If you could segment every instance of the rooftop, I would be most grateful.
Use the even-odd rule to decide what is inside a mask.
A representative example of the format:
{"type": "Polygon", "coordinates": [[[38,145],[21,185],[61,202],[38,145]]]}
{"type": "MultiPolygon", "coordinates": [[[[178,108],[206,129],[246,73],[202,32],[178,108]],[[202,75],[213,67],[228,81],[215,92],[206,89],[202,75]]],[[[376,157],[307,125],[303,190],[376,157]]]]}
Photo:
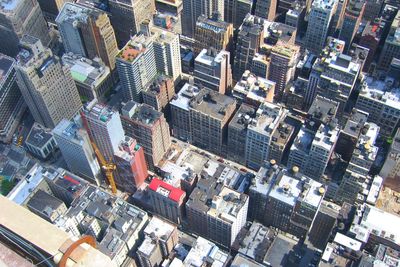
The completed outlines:
{"type": "Polygon", "coordinates": [[[227,109],[232,110],[236,107],[236,100],[233,98],[219,93],[214,91],[203,88],[189,103],[190,108],[219,120],[224,120],[227,115],[227,109]]]}
{"type": "Polygon", "coordinates": [[[229,255],[221,250],[213,243],[201,237],[198,237],[195,243],[189,252],[184,261],[184,265],[187,266],[199,267],[204,266],[205,263],[211,261],[210,267],[222,267],[226,265],[229,259],[229,255]]]}
{"type": "Polygon", "coordinates": [[[110,69],[102,62],[100,58],[95,58],[92,60],[79,56],[70,53],[62,55],[64,56],[62,58],[63,64],[69,65],[71,74],[73,78],[76,82],[82,83],[92,88],[94,88],[101,84],[102,81],[110,75],[110,69]]]}
{"type": "Polygon", "coordinates": [[[18,5],[21,1],[19,0],[0,0],[0,12],[10,12],[15,10],[18,5]]]}
{"type": "Polygon", "coordinates": [[[372,77],[367,77],[362,84],[362,88],[360,93],[360,97],[365,97],[377,101],[393,108],[400,109],[400,88],[393,88],[390,80],[387,80],[386,82],[373,79],[372,77]]]}
{"type": "MultiPolygon", "coordinates": [[[[65,205],[62,201],[55,197],[40,189],[35,193],[33,195],[26,204],[28,208],[33,209],[43,214],[48,217],[52,216],[52,213],[58,209],[61,205],[65,205]]],[[[59,216],[63,214],[58,214],[59,216]]]]}
{"type": "Polygon", "coordinates": [[[223,61],[224,58],[229,58],[229,52],[222,50],[217,53],[217,52],[214,48],[211,48],[207,49],[203,49],[195,59],[195,64],[200,63],[209,66],[215,66],[219,64],[223,61]]]}
{"type": "Polygon", "coordinates": [[[308,114],[312,116],[314,118],[322,122],[323,123],[327,123],[331,121],[336,115],[339,105],[339,103],[330,99],[317,95],[308,111],[308,114]]]}
{"type": "Polygon", "coordinates": [[[243,130],[247,129],[248,125],[251,123],[252,119],[255,119],[256,114],[256,110],[254,107],[247,104],[243,103],[233,117],[228,126],[239,130],[243,130]]]}
{"type": "Polygon", "coordinates": [[[170,104],[171,106],[175,106],[181,109],[187,110],[188,111],[190,107],[189,103],[200,91],[200,89],[196,86],[186,83],[175,97],[171,100],[170,104]]]}
{"type": "Polygon", "coordinates": [[[218,34],[223,32],[227,32],[229,27],[233,24],[231,24],[226,22],[215,16],[214,16],[210,18],[204,15],[200,15],[202,16],[199,16],[196,22],[196,28],[198,27],[212,31],[218,34]]]}
{"type": "Polygon", "coordinates": [[[51,130],[51,129],[46,128],[41,125],[37,123],[34,123],[26,140],[26,143],[32,146],[40,149],[47,145],[48,143],[52,141],[53,137],[51,130]]]}
{"type": "Polygon", "coordinates": [[[314,2],[313,0],[312,6],[313,8],[318,9],[329,10],[333,9],[334,6],[337,1],[338,0],[315,0],[314,2]]]}
{"type": "Polygon", "coordinates": [[[117,60],[118,58],[126,62],[133,63],[138,56],[145,52],[148,48],[149,47],[153,45],[153,40],[150,38],[142,34],[138,34],[131,38],[131,39],[120,51],[117,56],[117,60]]]}
{"type": "Polygon", "coordinates": [[[122,115],[129,118],[134,121],[145,125],[152,126],[163,116],[163,113],[156,110],[153,107],[146,104],[140,104],[136,102],[132,101],[128,101],[122,108],[121,111],[122,115]]]}
{"type": "Polygon", "coordinates": [[[79,23],[87,23],[88,18],[92,16],[98,17],[101,13],[98,9],[91,8],[87,6],[77,4],[68,2],[63,6],[56,19],[56,22],[60,24],[67,22],[76,25],[79,23]]]}
{"type": "Polygon", "coordinates": [[[367,121],[369,114],[363,111],[357,109],[353,109],[348,120],[347,121],[345,126],[342,131],[346,133],[347,134],[358,137],[365,124],[367,121]]]}
{"type": "Polygon", "coordinates": [[[113,110],[113,108],[104,104],[97,103],[93,105],[95,106],[88,106],[86,110],[87,112],[87,116],[91,118],[106,124],[118,113],[117,111],[113,110]]]}
{"type": "Polygon", "coordinates": [[[155,178],[150,182],[149,189],[162,195],[170,199],[175,202],[180,203],[182,202],[185,195],[186,195],[184,191],[169,184],[159,179],[155,178]]]}
{"type": "Polygon", "coordinates": [[[231,264],[231,267],[240,267],[244,266],[249,267],[258,267],[263,266],[257,262],[246,257],[241,254],[237,254],[231,264]]]}
{"type": "Polygon", "coordinates": [[[265,25],[267,30],[264,33],[264,38],[265,44],[274,46],[278,44],[282,46],[288,46],[284,49],[293,49],[298,50],[299,48],[298,46],[290,45],[291,41],[294,39],[294,35],[296,35],[296,28],[283,23],[273,22],[271,22],[267,21],[265,25]]]}
{"type": "Polygon", "coordinates": [[[293,207],[298,202],[304,202],[315,208],[319,206],[325,192],[324,186],[320,183],[305,176],[298,173],[294,174],[293,172],[281,167],[268,163],[263,167],[261,167],[250,189],[279,200],[293,207]]]}
{"type": "Polygon", "coordinates": [[[236,219],[239,212],[245,205],[248,200],[248,196],[244,194],[241,194],[227,187],[223,187],[220,193],[213,197],[210,209],[208,210],[207,214],[214,217],[218,217],[223,220],[231,223],[235,222],[236,219]]]}
{"type": "Polygon", "coordinates": [[[249,130],[257,132],[261,134],[271,134],[278,125],[280,121],[284,118],[285,110],[280,106],[272,103],[264,102],[259,108],[256,113],[256,118],[252,119],[248,127],[249,130]]]}
{"type": "Polygon", "coordinates": [[[265,101],[270,93],[273,97],[274,91],[270,92],[275,89],[275,82],[266,79],[261,77],[257,77],[249,71],[247,69],[243,74],[240,81],[237,83],[233,89],[233,96],[240,99],[245,99],[246,97],[257,102],[262,103],[265,101]]]}
{"type": "Polygon", "coordinates": [[[150,221],[144,230],[144,234],[152,237],[166,241],[172,233],[176,230],[176,226],[166,221],[161,219],[158,217],[154,216],[150,221]]]}

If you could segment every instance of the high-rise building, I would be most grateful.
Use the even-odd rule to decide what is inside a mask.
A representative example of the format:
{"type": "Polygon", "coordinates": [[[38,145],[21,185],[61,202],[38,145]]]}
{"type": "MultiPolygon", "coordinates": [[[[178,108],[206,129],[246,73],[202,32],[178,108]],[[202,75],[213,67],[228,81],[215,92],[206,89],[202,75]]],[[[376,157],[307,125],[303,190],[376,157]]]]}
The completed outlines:
{"type": "Polygon", "coordinates": [[[253,6],[253,1],[251,0],[224,0],[224,21],[229,22],[227,23],[232,23],[235,29],[239,28],[247,14],[252,12],[251,11],[253,6]]]}
{"type": "Polygon", "coordinates": [[[143,242],[140,246],[137,251],[138,259],[139,257],[140,266],[145,267],[150,267],[160,265],[164,259],[168,258],[169,254],[173,251],[174,247],[178,244],[179,238],[177,226],[169,223],[168,222],[157,217],[152,217],[149,223],[144,230],[145,237],[143,242]]]}
{"type": "Polygon", "coordinates": [[[239,80],[243,73],[247,70],[251,70],[252,62],[253,58],[259,50],[264,38],[265,22],[262,18],[247,14],[243,22],[238,31],[234,61],[233,79],[239,80]]]}
{"type": "Polygon", "coordinates": [[[355,149],[354,149],[347,169],[355,173],[361,174],[367,176],[377,156],[378,148],[375,144],[378,137],[379,132],[379,128],[376,124],[372,123],[366,123],[358,139],[355,149]]]}
{"type": "Polygon", "coordinates": [[[364,0],[350,0],[346,8],[345,12],[342,26],[339,35],[339,39],[345,41],[345,51],[347,52],[351,46],[355,35],[358,31],[365,8],[365,4],[364,0]]]}
{"type": "Polygon", "coordinates": [[[78,121],[71,121],[64,119],[53,129],[53,134],[59,148],[69,170],[77,175],[86,179],[93,183],[97,183],[99,185],[102,183],[101,170],[94,151],[91,145],[89,136],[85,129],[80,125],[78,121]]]}
{"type": "Polygon", "coordinates": [[[115,32],[117,42],[119,48],[123,47],[130,39],[133,36],[139,32],[141,23],[145,21],[151,21],[155,10],[155,2],[152,0],[111,0],[107,1],[89,0],[78,0],[77,2],[83,5],[95,7],[107,12],[110,16],[110,20],[115,32]]]}
{"type": "Polygon", "coordinates": [[[338,127],[330,124],[326,125],[322,124],[318,127],[318,123],[312,120],[306,123],[306,125],[301,128],[292,146],[291,145],[287,166],[290,168],[297,166],[302,173],[314,179],[319,180],[323,175],[333,152],[339,134],[338,127]]]}
{"type": "Polygon", "coordinates": [[[116,165],[116,175],[114,175],[116,185],[118,189],[124,192],[134,193],[136,189],[141,187],[148,175],[147,165],[146,164],[143,147],[137,144],[136,140],[133,139],[127,136],[125,136],[124,140],[121,141],[118,148],[119,148],[114,154],[114,162],[116,165]]]}
{"type": "Polygon", "coordinates": [[[106,161],[112,160],[115,152],[119,150],[119,143],[123,140],[125,136],[120,117],[119,113],[111,108],[112,107],[102,104],[97,104],[92,101],[85,109],[82,113],[82,117],[83,125],[88,132],[90,138],[92,142],[96,144],[100,152],[104,157],[106,161]]]}
{"type": "Polygon", "coordinates": [[[393,58],[400,58],[400,9],[392,23],[390,28],[389,33],[386,39],[380,55],[378,63],[379,67],[380,68],[384,70],[388,70],[390,65],[393,58]]]}
{"type": "Polygon", "coordinates": [[[179,35],[175,33],[171,32],[167,32],[160,28],[156,27],[152,27],[149,31],[154,42],[153,46],[154,48],[154,53],[156,60],[157,72],[162,73],[169,76],[173,78],[174,84],[176,84],[180,81],[182,72],[181,65],[181,59],[180,48],[179,35]]]}
{"type": "Polygon", "coordinates": [[[361,134],[365,129],[368,118],[368,113],[354,108],[351,112],[349,117],[343,128],[341,129],[335,149],[335,152],[341,155],[341,158],[346,161],[349,162],[352,156],[353,152],[356,147],[358,141],[361,134]]]}
{"type": "Polygon", "coordinates": [[[203,88],[189,103],[190,114],[191,140],[194,145],[220,155],[224,153],[226,142],[227,129],[230,118],[234,115],[236,107],[236,101],[234,98],[203,88]]]}
{"type": "Polygon", "coordinates": [[[287,112],[280,106],[270,103],[263,103],[258,109],[256,113],[256,117],[252,119],[247,128],[246,143],[245,158],[247,166],[255,170],[259,169],[269,157],[271,143],[272,141],[272,137],[275,133],[279,124],[285,119],[287,112]]]}
{"type": "Polygon", "coordinates": [[[317,0],[313,1],[311,9],[308,20],[308,26],[305,39],[305,47],[315,54],[319,54],[320,51],[325,47],[325,43],[331,23],[332,17],[336,11],[337,5],[337,0],[317,0]]]}
{"type": "Polygon", "coordinates": [[[394,135],[400,120],[400,89],[395,87],[390,81],[386,82],[376,80],[371,77],[366,77],[363,82],[360,93],[357,100],[355,108],[363,111],[369,113],[368,121],[375,123],[380,127],[380,134],[383,136],[389,137],[394,135]]]}
{"type": "Polygon", "coordinates": [[[16,72],[15,67],[16,63],[14,59],[5,55],[0,54],[0,121],[0,141],[7,143],[12,140],[12,136],[17,127],[26,108],[26,105],[22,96],[16,80],[16,72]]]}
{"type": "Polygon", "coordinates": [[[117,66],[120,80],[125,99],[140,102],[142,98],[141,93],[150,83],[156,76],[157,72],[157,66],[155,58],[153,43],[151,39],[142,34],[140,34],[132,38],[120,52],[117,57],[117,66]]]}
{"type": "Polygon", "coordinates": [[[371,21],[367,22],[362,32],[358,42],[357,42],[359,45],[369,49],[367,59],[366,57],[365,63],[363,69],[364,72],[368,72],[374,60],[383,36],[384,28],[385,28],[385,24],[383,21],[379,20],[380,21],[371,21]]]}
{"type": "Polygon", "coordinates": [[[47,46],[50,41],[49,31],[41,10],[37,0],[0,0],[0,38],[2,41],[0,45],[0,52],[12,57],[15,57],[19,52],[18,48],[21,38],[25,35],[30,35],[40,39],[43,45],[47,46]]]}
{"type": "Polygon", "coordinates": [[[282,231],[287,232],[300,238],[306,236],[313,224],[325,194],[325,188],[322,184],[299,173],[297,168],[289,170],[277,166],[274,161],[266,163],[258,172],[249,190],[249,197],[250,201],[249,206],[249,219],[256,220],[266,226],[271,226],[277,228],[282,231]]]}
{"type": "Polygon", "coordinates": [[[366,0],[364,13],[362,19],[368,21],[372,22],[376,18],[378,18],[382,8],[384,1],[382,0],[366,0]]]}
{"type": "Polygon", "coordinates": [[[300,47],[296,45],[282,44],[278,44],[273,47],[270,56],[271,60],[270,65],[268,79],[276,83],[274,100],[278,101],[282,99],[284,91],[288,85],[294,78],[294,74],[296,67],[297,62],[300,55],[300,47]]]}
{"type": "Polygon", "coordinates": [[[209,17],[215,12],[219,12],[222,18],[224,18],[224,0],[183,0],[183,18],[182,31],[184,36],[190,37],[194,36],[196,26],[196,22],[200,15],[205,15],[203,16],[209,17]]]}
{"type": "Polygon", "coordinates": [[[175,95],[174,85],[173,78],[160,74],[154,79],[150,85],[146,90],[142,91],[143,103],[153,107],[156,111],[164,111],[166,107],[175,95]]]}
{"type": "Polygon", "coordinates": [[[113,83],[112,75],[109,67],[105,65],[101,59],[97,57],[92,59],[87,58],[70,53],[63,54],[62,60],[63,64],[69,66],[72,77],[74,80],[77,87],[82,100],[90,101],[94,99],[103,100],[106,92],[112,87],[113,83]]]}
{"type": "Polygon", "coordinates": [[[228,151],[227,157],[232,160],[242,165],[246,165],[246,139],[248,128],[251,122],[256,116],[256,108],[247,104],[242,103],[238,110],[232,119],[229,123],[228,128],[228,137],[227,141],[228,151]]]}
{"type": "Polygon", "coordinates": [[[246,194],[235,191],[218,183],[213,179],[203,179],[198,182],[197,186],[191,194],[186,204],[186,211],[188,222],[188,226],[191,231],[201,236],[203,236],[225,247],[230,247],[233,243],[241,228],[245,225],[247,216],[249,202],[249,198],[246,194]]]}
{"type": "MultiPolygon", "coordinates": [[[[161,28],[165,28],[169,29],[178,34],[182,34],[182,18],[183,4],[183,0],[156,0],[155,3],[156,9],[160,14],[160,15],[165,17],[165,19],[169,19],[169,26],[167,21],[164,22],[166,22],[165,27],[161,28]],[[171,24],[173,24],[172,26],[171,28],[171,24]]],[[[154,21],[156,25],[162,27],[160,26],[162,25],[157,25],[156,20],[155,18],[155,21],[154,21]]]]}
{"type": "Polygon", "coordinates": [[[252,73],[247,69],[243,74],[241,78],[236,84],[232,91],[232,95],[237,99],[239,103],[243,102],[251,105],[257,108],[262,104],[266,102],[272,103],[274,98],[275,86],[275,82],[266,79],[258,76],[252,73]]]}
{"type": "Polygon", "coordinates": [[[276,12],[277,6],[277,1],[275,0],[257,0],[256,2],[255,11],[255,15],[262,18],[266,19],[269,21],[274,21],[275,19],[276,12]]]}
{"type": "Polygon", "coordinates": [[[186,83],[174,98],[170,101],[171,117],[171,121],[172,135],[175,137],[188,142],[192,142],[191,135],[192,131],[190,115],[190,103],[194,97],[201,91],[198,87],[188,83],[186,83]]]}
{"type": "Polygon", "coordinates": [[[64,4],[68,2],[72,2],[72,0],[37,0],[39,4],[41,11],[42,9],[43,14],[47,20],[49,20],[53,22],[61,10],[64,4]]]}
{"type": "Polygon", "coordinates": [[[163,157],[169,148],[171,143],[168,123],[167,123],[163,114],[147,104],[139,104],[130,100],[123,106],[121,111],[122,115],[122,122],[126,135],[137,140],[138,144],[143,147],[146,160],[149,170],[154,170],[154,168],[163,157]]]}
{"type": "Polygon", "coordinates": [[[39,39],[26,35],[21,39],[21,50],[18,57],[19,61],[16,67],[18,84],[22,94],[36,122],[37,122],[49,128],[54,128],[63,118],[70,119],[77,114],[82,105],[80,99],[77,88],[71,75],[68,67],[62,65],[57,57],[53,55],[50,49],[44,47],[39,39]]]}
{"type": "Polygon", "coordinates": [[[118,52],[117,42],[115,37],[114,30],[106,13],[97,9],[73,3],[66,3],[63,7],[56,19],[56,20],[63,44],[66,51],[92,59],[99,56],[112,71],[115,67],[115,58],[118,52]]]}
{"type": "Polygon", "coordinates": [[[204,49],[214,48],[218,51],[224,50],[231,51],[233,44],[233,24],[225,22],[223,20],[218,12],[214,12],[210,18],[203,15],[197,18],[194,37],[195,41],[195,45],[194,50],[197,55],[204,49]]]}
{"type": "Polygon", "coordinates": [[[203,49],[196,58],[194,64],[194,81],[196,85],[207,88],[214,91],[224,94],[230,90],[232,85],[232,72],[230,62],[230,53],[224,50],[217,52],[217,50],[212,48],[207,49],[203,49]]]}
{"type": "Polygon", "coordinates": [[[117,57],[117,63],[118,71],[124,93],[125,99],[140,102],[142,98],[141,91],[148,87],[152,81],[156,78],[158,72],[169,76],[173,78],[175,84],[179,82],[182,73],[181,66],[179,39],[177,34],[170,32],[163,31],[161,28],[153,27],[147,22],[142,25],[142,32],[131,39],[119,53],[117,57]]]}
{"type": "Polygon", "coordinates": [[[308,239],[312,245],[319,249],[325,249],[327,243],[333,231],[337,224],[337,220],[341,209],[341,207],[334,203],[323,200],[317,213],[313,224],[308,236],[308,239]]]}
{"type": "Polygon", "coordinates": [[[176,264],[182,264],[182,266],[187,266],[200,265],[200,266],[209,265],[211,261],[213,265],[221,266],[225,266],[229,265],[231,258],[229,254],[223,250],[219,248],[216,244],[200,236],[195,240],[192,246],[183,263],[179,262],[176,264]]]}
{"type": "Polygon", "coordinates": [[[184,191],[156,178],[154,178],[149,185],[148,190],[154,212],[174,223],[180,224],[184,215],[184,201],[186,197],[186,193],[184,191]]]}
{"type": "Polygon", "coordinates": [[[288,154],[289,147],[290,143],[291,140],[295,130],[293,126],[283,121],[278,124],[276,131],[272,134],[272,136],[269,150],[269,154],[267,159],[268,161],[273,160],[275,160],[276,164],[283,164],[283,160],[285,159],[288,154]]]}

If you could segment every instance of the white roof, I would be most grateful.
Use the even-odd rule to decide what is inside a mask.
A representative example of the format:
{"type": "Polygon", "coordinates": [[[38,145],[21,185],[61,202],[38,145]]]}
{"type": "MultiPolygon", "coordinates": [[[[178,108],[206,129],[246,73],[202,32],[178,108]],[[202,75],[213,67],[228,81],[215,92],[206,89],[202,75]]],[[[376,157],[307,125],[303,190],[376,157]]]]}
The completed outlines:
{"type": "Polygon", "coordinates": [[[274,198],[286,203],[292,206],[294,206],[301,192],[301,186],[300,181],[294,178],[287,176],[288,175],[283,175],[280,181],[278,186],[274,186],[274,187],[271,191],[269,196],[274,198]],[[284,190],[284,186],[288,188],[288,190],[284,190]]]}
{"type": "Polygon", "coordinates": [[[47,172],[42,174],[43,167],[37,164],[35,164],[25,177],[25,178],[20,181],[7,196],[10,200],[20,205],[23,204],[32,192],[43,180],[45,176],[51,179],[55,178],[57,174],[56,172],[52,175],[47,172]]]}
{"type": "Polygon", "coordinates": [[[396,244],[400,245],[400,228],[398,227],[400,224],[400,217],[396,215],[389,213],[370,205],[366,205],[366,206],[360,225],[365,228],[368,229],[371,234],[377,235],[387,239],[392,239],[396,244]]]}
{"type": "Polygon", "coordinates": [[[346,247],[353,250],[354,251],[359,251],[361,248],[362,243],[354,239],[340,233],[337,233],[334,239],[334,242],[338,244],[346,247]]]}
{"type": "Polygon", "coordinates": [[[201,237],[198,237],[194,245],[187,256],[184,261],[184,266],[196,267],[200,267],[204,265],[204,260],[207,256],[213,259],[212,267],[223,267],[228,257],[228,255],[220,250],[215,244],[201,237]]]}

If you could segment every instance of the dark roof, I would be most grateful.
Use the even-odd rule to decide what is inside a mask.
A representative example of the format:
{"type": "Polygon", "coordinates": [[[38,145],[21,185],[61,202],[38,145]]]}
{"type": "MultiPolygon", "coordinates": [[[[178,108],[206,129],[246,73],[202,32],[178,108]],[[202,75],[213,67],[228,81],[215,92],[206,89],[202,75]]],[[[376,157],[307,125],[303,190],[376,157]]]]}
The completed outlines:
{"type": "Polygon", "coordinates": [[[33,209],[49,217],[50,217],[52,212],[57,209],[62,205],[65,205],[62,201],[55,197],[49,194],[42,190],[38,190],[27,203],[28,208],[33,209]]]}
{"type": "Polygon", "coordinates": [[[53,136],[50,129],[48,129],[40,125],[35,123],[32,127],[30,132],[27,138],[26,143],[38,148],[41,148],[46,145],[53,136]]]}

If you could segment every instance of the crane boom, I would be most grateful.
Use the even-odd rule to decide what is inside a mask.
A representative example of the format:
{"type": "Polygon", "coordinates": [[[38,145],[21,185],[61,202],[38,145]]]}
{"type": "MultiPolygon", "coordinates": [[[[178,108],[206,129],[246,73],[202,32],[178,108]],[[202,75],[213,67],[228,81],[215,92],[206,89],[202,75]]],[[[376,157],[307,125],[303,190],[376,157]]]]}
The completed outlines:
{"type": "Polygon", "coordinates": [[[116,165],[110,161],[111,162],[107,162],[104,157],[99,150],[96,144],[92,141],[91,143],[98,159],[99,160],[103,170],[111,187],[112,192],[114,195],[117,191],[113,173],[116,168],[116,165]]]}

